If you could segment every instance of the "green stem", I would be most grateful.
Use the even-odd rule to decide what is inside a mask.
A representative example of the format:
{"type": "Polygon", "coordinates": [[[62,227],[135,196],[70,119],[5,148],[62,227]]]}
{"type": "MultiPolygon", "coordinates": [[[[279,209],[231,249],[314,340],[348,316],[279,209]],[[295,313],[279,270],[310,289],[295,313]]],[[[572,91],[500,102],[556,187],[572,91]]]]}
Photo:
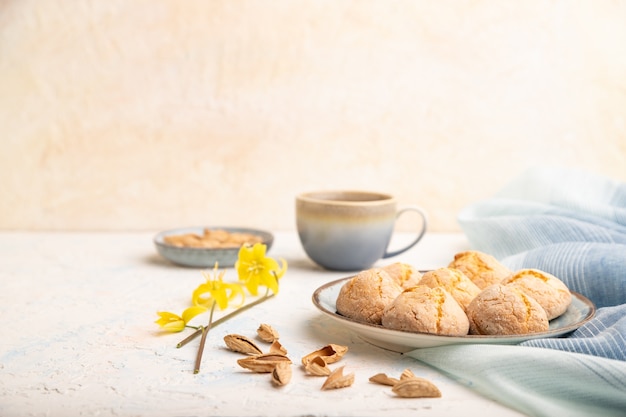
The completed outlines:
{"type": "Polygon", "coordinates": [[[199,326],[194,333],[193,333],[181,341],[175,346],[179,348],[185,345],[196,338],[203,330],[203,326],[199,326]]]}
{"type": "Polygon", "coordinates": [[[211,308],[210,313],[209,321],[206,327],[202,329],[202,336],[195,363],[194,374],[199,373],[200,367],[201,362],[205,344],[207,335],[210,330],[212,325],[212,321],[214,310],[215,310],[216,302],[214,301],[211,308]]]}
{"type": "MultiPolygon", "coordinates": [[[[258,299],[251,303],[243,306],[217,320],[213,324],[212,322],[212,327],[215,327],[240,313],[245,311],[273,297],[275,294],[268,294],[269,290],[268,288],[266,294],[263,298],[258,299]]],[[[193,333],[184,339],[176,345],[177,348],[181,348],[194,339],[203,333],[204,327],[199,325],[199,328],[193,333]]]]}

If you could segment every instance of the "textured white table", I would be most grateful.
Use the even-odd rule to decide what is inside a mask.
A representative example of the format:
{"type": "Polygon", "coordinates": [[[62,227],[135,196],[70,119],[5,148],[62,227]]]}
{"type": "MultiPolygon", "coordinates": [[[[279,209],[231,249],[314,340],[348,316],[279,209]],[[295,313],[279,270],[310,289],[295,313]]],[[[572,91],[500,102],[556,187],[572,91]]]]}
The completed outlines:
{"type": "MultiPolygon", "coordinates": [[[[211,330],[206,344],[201,372],[195,376],[192,371],[199,339],[180,349],[174,347],[183,334],[162,334],[154,323],[157,309],[180,313],[187,305],[191,292],[203,279],[200,269],[177,267],[158,256],[152,242],[153,233],[47,233],[3,232],[0,236],[0,416],[275,416],[482,416],[516,416],[520,414],[484,397],[410,358],[369,345],[318,312],[311,301],[312,292],[322,284],[347,275],[320,270],[306,258],[294,232],[277,232],[270,256],[285,258],[290,265],[277,296],[211,330]],[[238,366],[236,360],[241,356],[224,349],[223,335],[237,333],[254,337],[259,323],[268,323],[276,328],[294,363],[292,383],[279,389],[271,385],[268,374],[254,374],[238,366]],[[329,343],[346,344],[350,350],[342,360],[346,372],[355,372],[355,384],[349,388],[327,391],[320,390],[323,378],[306,376],[299,366],[302,356],[329,343]],[[370,383],[367,378],[380,372],[397,377],[406,367],[439,385],[443,397],[435,399],[403,399],[394,396],[387,387],[370,383]]],[[[384,262],[404,261],[424,270],[446,265],[455,253],[468,247],[463,235],[427,234],[421,243],[409,252],[384,262]]],[[[234,270],[228,268],[225,279],[235,278],[234,270]]]]}

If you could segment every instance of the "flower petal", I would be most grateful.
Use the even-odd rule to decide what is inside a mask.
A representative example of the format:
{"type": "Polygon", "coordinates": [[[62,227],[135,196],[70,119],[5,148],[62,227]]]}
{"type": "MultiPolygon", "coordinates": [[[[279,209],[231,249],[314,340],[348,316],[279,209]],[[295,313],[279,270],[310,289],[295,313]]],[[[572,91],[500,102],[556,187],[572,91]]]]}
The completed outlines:
{"type": "Polygon", "coordinates": [[[157,312],[160,318],[155,322],[169,322],[173,320],[178,320],[182,319],[180,316],[174,313],[163,311],[157,312]]]}
{"type": "Polygon", "coordinates": [[[163,326],[162,327],[166,330],[172,332],[179,332],[185,329],[185,322],[182,320],[178,321],[169,323],[163,326]]]}
{"type": "Polygon", "coordinates": [[[184,310],[182,314],[182,318],[185,323],[186,324],[190,322],[194,317],[207,311],[208,310],[206,307],[202,306],[197,306],[197,305],[188,308],[184,310]]]}
{"type": "Polygon", "coordinates": [[[192,304],[195,306],[201,306],[209,309],[213,301],[212,292],[211,294],[212,286],[212,282],[208,282],[199,285],[192,293],[192,304]]]}
{"type": "Polygon", "coordinates": [[[229,301],[232,300],[238,296],[241,298],[240,303],[236,306],[234,307],[237,308],[244,304],[245,299],[245,295],[242,287],[238,284],[224,284],[227,288],[226,287],[227,291],[230,291],[228,298],[229,301]]]}
{"type": "Polygon", "coordinates": [[[244,283],[248,291],[255,296],[258,294],[258,288],[261,284],[275,293],[278,293],[278,279],[282,277],[286,271],[287,266],[285,261],[281,258],[282,264],[282,269],[275,259],[266,256],[267,246],[264,244],[258,243],[253,246],[241,246],[238,260],[235,265],[240,281],[244,283]]]}
{"type": "Polygon", "coordinates": [[[185,327],[185,321],[179,316],[173,313],[169,312],[157,312],[160,318],[155,321],[156,325],[157,324],[166,330],[173,332],[177,332],[182,331],[185,327]]]}
{"type": "Polygon", "coordinates": [[[266,244],[256,243],[252,246],[252,253],[254,258],[257,259],[262,259],[266,257],[266,252],[267,248],[266,244]]]}
{"type": "Polygon", "coordinates": [[[279,289],[278,282],[278,278],[270,271],[271,272],[264,273],[262,277],[262,284],[267,287],[275,294],[277,294],[279,289]]]}

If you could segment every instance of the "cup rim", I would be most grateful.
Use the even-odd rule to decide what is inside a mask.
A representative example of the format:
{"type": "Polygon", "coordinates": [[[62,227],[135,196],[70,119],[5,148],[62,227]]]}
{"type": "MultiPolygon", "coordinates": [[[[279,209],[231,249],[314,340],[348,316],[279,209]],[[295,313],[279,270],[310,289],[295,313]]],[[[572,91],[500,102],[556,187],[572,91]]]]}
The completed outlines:
{"type": "Polygon", "coordinates": [[[387,193],[375,191],[348,189],[329,189],[327,190],[307,191],[296,196],[297,200],[313,203],[323,203],[329,205],[356,205],[360,206],[367,205],[372,205],[387,204],[396,200],[393,195],[387,193]],[[328,196],[340,194],[344,194],[358,196],[362,196],[364,199],[332,199],[328,197],[325,198],[321,196],[328,196]],[[373,197],[368,200],[367,196],[373,197]]]}

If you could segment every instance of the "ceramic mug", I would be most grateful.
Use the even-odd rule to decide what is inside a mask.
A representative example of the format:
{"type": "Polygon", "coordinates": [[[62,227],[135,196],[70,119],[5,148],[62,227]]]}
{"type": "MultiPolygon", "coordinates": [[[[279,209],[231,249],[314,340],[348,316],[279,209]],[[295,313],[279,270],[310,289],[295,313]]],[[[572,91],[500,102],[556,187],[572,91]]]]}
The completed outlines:
{"type": "Polygon", "coordinates": [[[347,271],[357,271],[370,268],[376,261],[398,255],[408,250],[417,244],[425,234],[427,227],[427,216],[421,208],[414,206],[408,206],[398,209],[396,199],[389,194],[365,191],[336,190],[338,191],[321,191],[304,193],[296,196],[296,217],[297,229],[300,241],[308,257],[320,266],[328,270],[347,271]],[[400,215],[411,211],[421,215],[421,227],[416,236],[408,245],[393,251],[388,250],[396,221],[400,215]]]}

